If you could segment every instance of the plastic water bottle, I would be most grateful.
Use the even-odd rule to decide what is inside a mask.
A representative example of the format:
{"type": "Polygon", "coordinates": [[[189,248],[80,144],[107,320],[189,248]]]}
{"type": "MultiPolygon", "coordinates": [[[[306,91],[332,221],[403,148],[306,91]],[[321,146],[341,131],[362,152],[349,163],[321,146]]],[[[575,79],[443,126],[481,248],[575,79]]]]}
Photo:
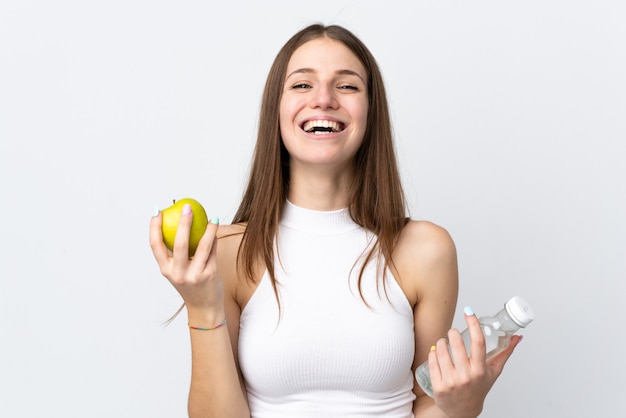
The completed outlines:
{"type": "MultiPolygon", "coordinates": [[[[509,345],[510,337],[521,328],[525,327],[533,321],[535,317],[532,309],[524,299],[518,296],[515,296],[505,303],[504,308],[494,316],[490,317],[480,317],[479,319],[485,339],[487,356],[488,359],[496,355],[505,349],[509,345]]],[[[430,377],[428,360],[417,368],[415,373],[417,382],[425,393],[433,398],[433,391],[430,377]]],[[[469,330],[465,329],[461,334],[466,347],[467,355],[470,356],[470,339],[469,330]]]]}

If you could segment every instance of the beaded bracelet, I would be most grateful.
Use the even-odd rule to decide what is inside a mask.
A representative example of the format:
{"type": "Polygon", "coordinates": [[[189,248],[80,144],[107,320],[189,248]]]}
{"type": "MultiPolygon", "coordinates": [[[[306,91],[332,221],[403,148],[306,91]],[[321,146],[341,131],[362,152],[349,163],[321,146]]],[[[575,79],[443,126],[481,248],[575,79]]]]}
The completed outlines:
{"type": "Polygon", "coordinates": [[[202,331],[209,331],[217,329],[225,325],[227,321],[227,320],[225,317],[224,320],[222,322],[215,326],[210,328],[195,327],[189,324],[188,325],[189,328],[192,329],[202,331]]]}

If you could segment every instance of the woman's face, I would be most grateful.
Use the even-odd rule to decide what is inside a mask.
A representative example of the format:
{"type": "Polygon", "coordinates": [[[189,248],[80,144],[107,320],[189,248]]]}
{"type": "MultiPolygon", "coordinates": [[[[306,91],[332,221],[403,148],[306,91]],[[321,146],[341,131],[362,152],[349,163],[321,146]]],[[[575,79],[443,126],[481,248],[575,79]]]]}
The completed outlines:
{"type": "Polygon", "coordinates": [[[366,128],[368,107],[367,72],[358,58],[343,43],[327,38],[320,38],[309,41],[298,48],[291,57],[287,67],[285,82],[280,104],[280,126],[283,142],[290,155],[292,170],[302,165],[342,168],[351,160],[362,143],[366,128]]]}

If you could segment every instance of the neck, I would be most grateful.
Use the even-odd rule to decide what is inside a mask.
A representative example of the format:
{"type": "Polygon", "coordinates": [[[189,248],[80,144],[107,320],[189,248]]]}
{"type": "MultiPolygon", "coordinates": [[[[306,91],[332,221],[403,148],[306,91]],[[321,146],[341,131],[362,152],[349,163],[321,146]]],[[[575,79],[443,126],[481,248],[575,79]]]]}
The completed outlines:
{"type": "Polygon", "coordinates": [[[308,169],[301,167],[296,168],[291,166],[290,181],[288,197],[289,201],[298,206],[305,208],[322,211],[342,209],[348,206],[349,200],[349,188],[351,177],[346,170],[337,173],[333,173],[323,169],[308,169]]]}

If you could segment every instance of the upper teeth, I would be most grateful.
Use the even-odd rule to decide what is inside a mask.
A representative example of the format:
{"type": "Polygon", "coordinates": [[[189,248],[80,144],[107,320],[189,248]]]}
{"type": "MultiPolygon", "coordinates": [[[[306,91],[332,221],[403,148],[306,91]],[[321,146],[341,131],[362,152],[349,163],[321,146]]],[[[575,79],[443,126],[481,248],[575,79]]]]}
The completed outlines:
{"type": "Polygon", "coordinates": [[[303,129],[308,132],[312,132],[316,128],[329,128],[333,130],[331,131],[337,132],[341,130],[341,124],[337,122],[328,120],[310,120],[303,125],[303,129]]]}

